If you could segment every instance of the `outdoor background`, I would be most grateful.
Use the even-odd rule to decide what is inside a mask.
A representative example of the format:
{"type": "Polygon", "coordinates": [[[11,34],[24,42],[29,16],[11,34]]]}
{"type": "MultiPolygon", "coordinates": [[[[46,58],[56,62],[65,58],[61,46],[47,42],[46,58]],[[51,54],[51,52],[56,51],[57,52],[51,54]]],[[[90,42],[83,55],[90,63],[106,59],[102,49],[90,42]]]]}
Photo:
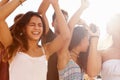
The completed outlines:
{"type": "MultiPolygon", "coordinates": [[[[120,13],[120,0],[89,0],[90,4],[88,9],[85,10],[81,17],[83,19],[89,24],[90,23],[95,23],[98,27],[99,25],[100,31],[100,36],[101,34],[99,42],[98,49],[103,49],[107,48],[110,44],[111,43],[110,36],[107,35],[106,30],[106,24],[110,17],[115,14],[118,13],[120,13]]],[[[9,26],[11,26],[13,24],[13,20],[16,15],[20,13],[26,13],[28,11],[37,11],[38,8],[42,0],[28,0],[22,4],[22,6],[20,5],[6,20],[9,26]]],[[[72,16],[75,11],[79,8],[81,4],[81,0],[59,0],[59,2],[61,9],[62,9],[66,10],[69,14],[69,19],[72,16]]],[[[50,26],[52,29],[51,24],[52,16],[53,12],[53,8],[50,6],[47,12],[47,16],[49,21],[50,26]]]]}

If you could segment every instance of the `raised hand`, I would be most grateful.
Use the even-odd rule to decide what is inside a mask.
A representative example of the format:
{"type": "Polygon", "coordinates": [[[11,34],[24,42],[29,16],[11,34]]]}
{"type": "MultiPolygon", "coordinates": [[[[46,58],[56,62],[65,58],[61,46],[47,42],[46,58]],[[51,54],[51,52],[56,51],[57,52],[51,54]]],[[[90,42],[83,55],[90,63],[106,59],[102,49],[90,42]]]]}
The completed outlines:
{"type": "Polygon", "coordinates": [[[81,0],[81,6],[84,10],[85,9],[89,7],[89,1],[87,0],[81,0]]]}
{"type": "Polygon", "coordinates": [[[100,33],[98,26],[94,25],[96,24],[91,23],[89,26],[88,33],[89,31],[90,36],[94,36],[99,37],[100,33]]]}
{"type": "Polygon", "coordinates": [[[58,3],[58,0],[49,0],[49,1],[51,4],[55,4],[58,3]]]}

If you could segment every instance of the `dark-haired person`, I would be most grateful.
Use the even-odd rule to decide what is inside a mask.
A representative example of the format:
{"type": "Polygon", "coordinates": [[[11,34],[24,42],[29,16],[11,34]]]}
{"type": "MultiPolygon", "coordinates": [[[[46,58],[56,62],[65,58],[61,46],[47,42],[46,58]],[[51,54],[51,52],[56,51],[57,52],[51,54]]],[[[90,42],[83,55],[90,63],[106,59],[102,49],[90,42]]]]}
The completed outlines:
{"type": "Polygon", "coordinates": [[[56,20],[58,23],[59,32],[60,32],[53,41],[49,43],[42,46],[39,46],[38,43],[44,35],[45,31],[45,27],[43,19],[40,15],[39,13],[30,11],[23,15],[22,18],[21,18],[11,26],[12,28],[9,30],[5,20],[21,3],[25,1],[26,0],[12,0],[6,5],[4,5],[1,9],[0,7],[0,11],[2,11],[0,18],[0,39],[1,43],[5,46],[7,52],[5,56],[4,57],[5,61],[7,59],[9,59],[9,63],[10,65],[9,70],[10,80],[46,80],[47,72],[47,63],[49,58],[52,54],[60,49],[64,43],[65,41],[66,43],[69,38],[69,31],[64,17],[59,7],[58,1],[56,0],[48,0],[53,7],[55,11],[56,15],[56,20]],[[62,23],[62,27],[61,25],[62,23]],[[7,39],[6,37],[7,35],[7,39]],[[6,8],[8,9],[5,9],[6,8]]]}
{"type": "MultiPolygon", "coordinates": [[[[45,20],[46,29],[46,33],[45,36],[42,37],[42,43],[43,45],[52,41],[53,39],[54,41],[54,38],[58,35],[56,34],[60,34],[59,33],[57,29],[56,19],[56,15],[57,14],[53,13],[52,18],[52,26],[55,30],[55,32],[54,32],[50,29],[46,14],[46,12],[50,4],[47,0],[43,0],[39,7],[38,12],[42,15],[44,20],[45,20]]],[[[51,55],[48,61],[48,67],[47,80],[59,80],[59,78],[57,66],[57,54],[55,53],[52,55],[51,55]]],[[[62,9],[61,12],[62,12],[64,16],[66,21],[68,20],[68,15],[67,11],[66,11],[62,9]]]]}
{"type": "Polygon", "coordinates": [[[81,52],[87,52],[88,47],[89,43],[88,34],[86,29],[84,28],[86,27],[78,27],[74,29],[75,25],[78,23],[79,19],[79,18],[82,13],[88,6],[88,2],[87,0],[85,1],[86,0],[81,0],[81,6],[75,13],[71,18],[69,22],[68,21],[68,26],[71,34],[70,38],[71,36],[70,40],[67,41],[69,42],[64,43],[64,45],[61,50],[60,50],[57,52],[58,58],[57,66],[59,74],[59,80],[79,80],[83,79],[83,74],[85,73],[83,73],[81,68],[78,63],[78,59],[80,51],[81,52]],[[78,37],[79,39],[76,41],[75,41],[78,37]]]}
{"type": "MultiPolygon", "coordinates": [[[[54,54],[50,57],[48,65],[48,80],[60,80],[58,78],[57,65],[58,67],[58,71],[59,69],[59,64],[61,64],[65,65],[64,62],[64,60],[63,59],[59,59],[61,56],[65,56],[65,55],[61,55],[65,53],[63,52],[62,54],[60,51],[63,51],[61,50],[56,53],[57,54],[54,54]],[[58,53],[58,64],[57,61],[57,55],[58,53]],[[64,63],[61,63],[62,62],[64,63]]],[[[56,21],[56,15],[54,12],[52,19],[52,24],[55,30],[55,33],[52,32],[49,27],[48,23],[47,22],[48,32],[46,33],[46,37],[43,38],[43,44],[47,42],[48,43],[54,39],[55,37],[59,32],[57,27],[58,25],[56,21]]],[[[88,5],[86,0],[86,2],[85,2],[82,0],[82,4],[80,8],[78,10],[72,17],[68,23],[68,25],[72,36],[72,31],[76,23],[78,22],[79,18],[79,17],[88,5]]],[[[47,7],[44,7],[44,9],[40,7],[38,11],[41,13],[44,13],[42,16],[45,16],[45,8],[47,9],[47,7]]],[[[64,16],[66,20],[66,23],[68,18],[68,13],[66,11],[62,10],[64,16]]],[[[66,42],[63,47],[64,48],[65,47],[65,49],[64,49],[63,50],[68,51],[68,46],[66,47],[66,42]]],[[[49,6],[49,3],[45,3],[46,0],[44,0],[43,3],[44,4],[49,6]]],[[[65,60],[68,58],[64,58],[65,60]]],[[[68,56],[66,56],[66,57],[70,57],[68,56]]],[[[75,77],[77,78],[76,75],[75,77]]],[[[46,18],[45,20],[47,20],[46,18]]],[[[70,80],[70,78],[68,79],[70,80]]],[[[78,79],[80,79],[79,77],[78,79]]],[[[69,43],[69,40],[68,41],[69,43]]]]}

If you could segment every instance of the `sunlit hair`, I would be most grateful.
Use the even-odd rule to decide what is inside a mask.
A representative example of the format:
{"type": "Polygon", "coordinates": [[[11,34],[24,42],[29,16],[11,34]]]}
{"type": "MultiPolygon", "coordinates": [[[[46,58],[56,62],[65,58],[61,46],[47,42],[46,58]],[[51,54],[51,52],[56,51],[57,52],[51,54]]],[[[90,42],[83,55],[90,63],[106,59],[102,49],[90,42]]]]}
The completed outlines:
{"type": "Polygon", "coordinates": [[[28,11],[30,12],[28,12],[21,17],[18,21],[11,26],[10,30],[13,38],[13,42],[7,49],[8,55],[9,53],[9,58],[11,58],[16,52],[17,51],[19,50],[17,49],[23,49],[21,50],[27,51],[29,49],[28,44],[27,34],[25,32],[26,25],[29,23],[30,19],[34,16],[36,16],[40,18],[43,24],[43,33],[40,38],[41,40],[41,38],[45,33],[45,25],[42,17],[36,12],[28,11]]]}
{"type": "Polygon", "coordinates": [[[78,45],[84,37],[88,35],[88,31],[83,27],[78,26],[74,28],[72,38],[70,43],[69,50],[71,50],[75,47],[78,46],[78,45]]]}
{"type": "Polygon", "coordinates": [[[108,33],[109,34],[113,36],[117,34],[120,34],[120,14],[117,14],[113,16],[112,17],[110,20],[107,25],[107,29],[108,33]]]}
{"type": "MultiPolygon", "coordinates": [[[[68,12],[62,9],[61,10],[61,11],[63,14],[67,22],[68,18],[68,12]]],[[[54,14],[52,16],[52,21],[54,21],[56,17],[55,11],[54,14]]]]}

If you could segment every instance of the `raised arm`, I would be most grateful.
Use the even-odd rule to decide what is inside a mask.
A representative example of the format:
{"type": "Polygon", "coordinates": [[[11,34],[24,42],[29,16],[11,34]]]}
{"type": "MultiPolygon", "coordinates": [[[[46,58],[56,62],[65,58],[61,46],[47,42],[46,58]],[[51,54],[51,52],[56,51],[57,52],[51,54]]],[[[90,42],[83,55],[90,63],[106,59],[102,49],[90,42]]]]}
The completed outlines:
{"type": "Polygon", "coordinates": [[[89,5],[88,0],[81,0],[81,4],[80,8],[76,11],[69,21],[68,24],[69,28],[72,34],[75,24],[76,25],[80,19],[80,17],[83,12],[88,6],[89,5]]]}
{"type": "Polygon", "coordinates": [[[0,3],[0,7],[1,7],[9,1],[10,0],[2,0],[0,3]]]}
{"type": "Polygon", "coordinates": [[[6,4],[1,7],[0,8],[0,40],[2,44],[6,47],[10,45],[12,42],[12,37],[7,24],[5,21],[6,18],[18,7],[21,3],[25,1],[26,0],[14,0],[10,1],[10,2],[6,4]]]}
{"type": "Polygon", "coordinates": [[[88,58],[87,65],[87,73],[90,77],[94,77],[98,75],[100,73],[101,69],[102,61],[101,56],[99,51],[98,53],[97,46],[99,38],[98,35],[99,35],[99,31],[97,30],[98,31],[94,33],[91,31],[89,31],[91,36],[90,45],[88,58]]]}
{"type": "Polygon", "coordinates": [[[46,16],[46,12],[50,4],[51,3],[47,0],[43,0],[38,9],[39,14],[42,15],[44,21],[46,26],[46,35],[49,30],[49,25],[48,20],[46,16]]]}
{"type": "Polygon", "coordinates": [[[43,0],[38,9],[38,11],[41,15],[45,15],[46,12],[50,4],[51,3],[47,0],[43,0]]]}
{"type": "Polygon", "coordinates": [[[64,16],[63,15],[60,8],[59,7],[58,1],[56,0],[49,0],[53,7],[55,11],[56,16],[56,20],[58,25],[57,27],[59,31],[59,33],[55,39],[51,42],[50,43],[48,47],[49,50],[48,50],[50,54],[48,55],[50,55],[55,52],[59,50],[69,38],[70,37],[70,33],[68,28],[67,23],[64,16]]]}

